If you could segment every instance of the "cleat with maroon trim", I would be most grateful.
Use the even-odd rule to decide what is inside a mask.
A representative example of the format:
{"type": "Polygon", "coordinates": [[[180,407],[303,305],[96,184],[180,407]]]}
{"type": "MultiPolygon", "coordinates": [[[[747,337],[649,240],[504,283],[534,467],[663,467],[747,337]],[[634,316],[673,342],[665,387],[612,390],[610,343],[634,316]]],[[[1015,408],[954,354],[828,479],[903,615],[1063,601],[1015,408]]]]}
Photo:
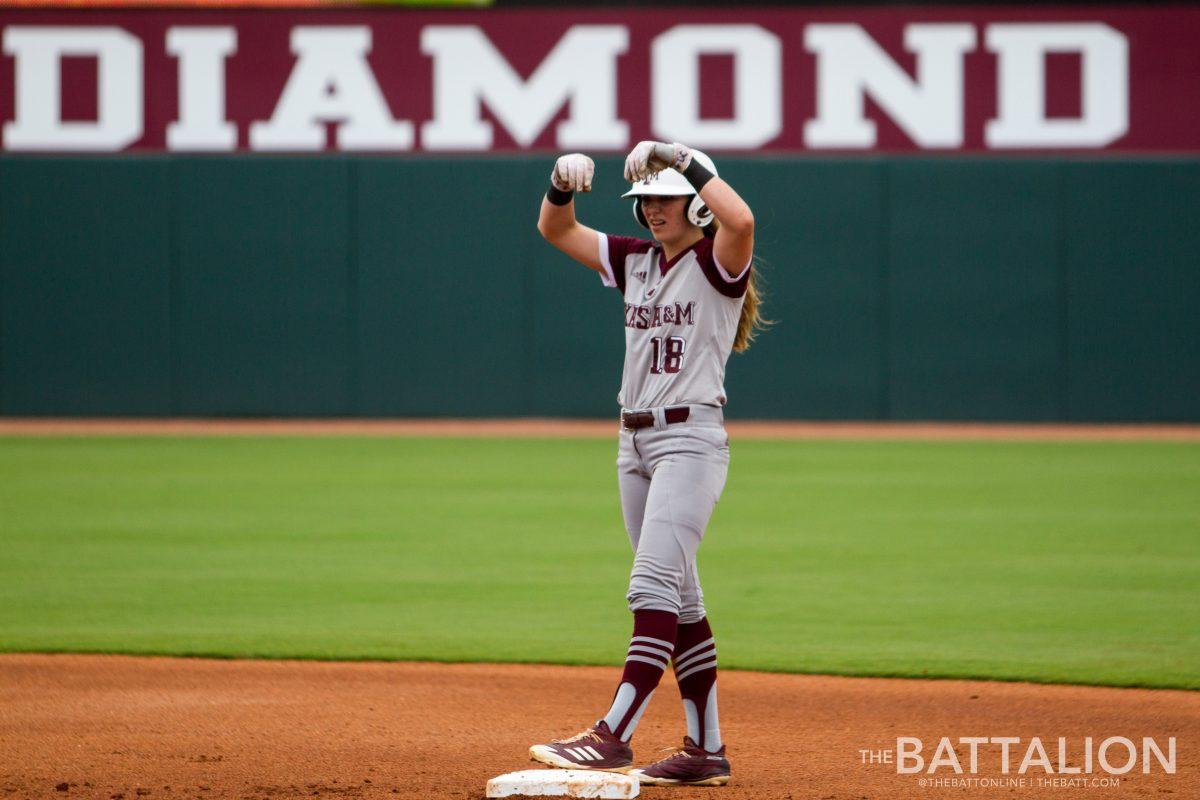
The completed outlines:
{"type": "Polygon", "coordinates": [[[642,784],[665,786],[724,786],[730,781],[730,766],[723,747],[715,753],[710,753],[697,746],[690,737],[685,737],[683,749],[647,767],[632,770],[629,774],[637,778],[642,784]]]}
{"type": "Polygon", "coordinates": [[[531,759],[551,766],[566,769],[585,769],[612,772],[627,773],[632,766],[632,748],[612,733],[604,721],[599,721],[595,726],[569,738],[532,746],[529,751],[531,759]]]}

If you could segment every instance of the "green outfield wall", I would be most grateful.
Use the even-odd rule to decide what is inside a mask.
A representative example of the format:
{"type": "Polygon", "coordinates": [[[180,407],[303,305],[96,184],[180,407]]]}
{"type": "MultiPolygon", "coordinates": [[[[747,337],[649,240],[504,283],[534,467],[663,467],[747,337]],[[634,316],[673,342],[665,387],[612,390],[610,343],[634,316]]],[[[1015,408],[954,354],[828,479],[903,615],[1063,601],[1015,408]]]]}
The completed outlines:
{"type": "MultiPolygon", "coordinates": [[[[621,298],[539,239],[534,222],[551,159],[544,156],[487,158],[231,157],[0,158],[0,413],[7,415],[134,415],[409,416],[607,415],[613,413],[623,351],[621,298]]],[[[1200,161],[950,158],[725,158],[720,167],[755,208],[768,314],[778,322],[747,354],[731,358],[728,381],[731,417],[995,420],[1200,420],[1200,161]]],[[[621,201],[620,158],[600,159],[596,191],[577,202],[582,221],[612,233],[637,234],[627,201],[621,201]]]]}

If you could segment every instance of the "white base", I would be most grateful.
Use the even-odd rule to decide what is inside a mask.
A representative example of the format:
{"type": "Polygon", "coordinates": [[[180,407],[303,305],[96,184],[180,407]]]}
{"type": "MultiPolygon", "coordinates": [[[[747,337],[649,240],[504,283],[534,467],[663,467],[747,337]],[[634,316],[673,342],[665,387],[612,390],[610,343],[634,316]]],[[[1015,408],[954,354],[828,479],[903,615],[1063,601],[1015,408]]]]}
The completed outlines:
{"type": "Polygon", "coordinates": [[[640,786],[637,778],[621,774],[589,770],[531,769],[501,775],[487,781],[486,798],[517,797],[546,797],[550,796],[625,800],[638,797],[640,786]]]}

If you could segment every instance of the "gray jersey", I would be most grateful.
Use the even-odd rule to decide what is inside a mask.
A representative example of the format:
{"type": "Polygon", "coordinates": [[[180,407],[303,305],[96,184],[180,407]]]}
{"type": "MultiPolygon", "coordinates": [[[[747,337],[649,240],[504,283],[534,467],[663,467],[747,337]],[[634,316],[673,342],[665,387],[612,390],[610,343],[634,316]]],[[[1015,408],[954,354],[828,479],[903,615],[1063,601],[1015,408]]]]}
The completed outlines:
{"type": "Polygon", "coordinates": [[[658,242],[600,233],[599,244],[604,284],[622,291],[625,301],[626,356],[618,401],[626,410],[689,404],[723,406],[727,400],[723,384],[726,363],[732,347],[750,274],[749,267],[734,279],[715,259],[712,239],[705,237],[668,262],[658,242]]]}

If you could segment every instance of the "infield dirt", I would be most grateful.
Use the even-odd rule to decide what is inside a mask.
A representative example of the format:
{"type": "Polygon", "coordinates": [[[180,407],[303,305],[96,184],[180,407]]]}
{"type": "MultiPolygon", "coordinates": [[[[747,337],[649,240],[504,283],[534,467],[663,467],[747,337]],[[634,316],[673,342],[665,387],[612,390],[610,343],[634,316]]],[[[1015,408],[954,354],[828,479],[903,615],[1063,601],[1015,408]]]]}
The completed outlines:
{"type": "MultiPolygon", "coordinates": [[[[105,800],[324,797],[444,800],[482,798],[485,781],[496,774],[528,767],[529,744],[576,732],[604,710],[619,675],[617,668],[516,665],[234,661],[77,655],[0,655],[0,798],[101,798],[105,800]]],[[[1200,693],[962,681],[927,681],[723,672],[720,679],[723,724],[735,777],[726,789],[643,788],[642,797],[666,800],[863,800],[933,797],[978,798],[1194,798],[1200,781],[1200,693]],[[1081,766],[1084,737],[1124,736],[1140,744],[1142,737],[1177,738],[1176,774],[1166,774],[1152,758],[1150,775],[1137,768],[1123,775],[1092,774],[1117,784],[1087,789],[1040,786],[1041,766],[1017,775],[1020,760],[1031,737],[1042,736],[1055,763],[1058,737],[1068,738],[1068,764],[1081,766]],[[898,775],[893,764],[864,764],[862,751],[893,749],[899,735],[921,738],[927,759],[941,737],[1020,737],[1008,778],[1026,778],[1027,787],[922,787],[921,778],[1001,778],[998,748],[981,748],[978,774],[958,776],[947,766],[930,775],[898,775]]],[[[653,760],[682,737],[682,715],[673,680],[666,677],[634,740],[637,761],[653,760]]],[[[969,750],[957,744],[959,761],[969,771],[969,750]]],[[[1110,761],[1122,763],[1124,750],[1117,746],[1110,761]]]]}

